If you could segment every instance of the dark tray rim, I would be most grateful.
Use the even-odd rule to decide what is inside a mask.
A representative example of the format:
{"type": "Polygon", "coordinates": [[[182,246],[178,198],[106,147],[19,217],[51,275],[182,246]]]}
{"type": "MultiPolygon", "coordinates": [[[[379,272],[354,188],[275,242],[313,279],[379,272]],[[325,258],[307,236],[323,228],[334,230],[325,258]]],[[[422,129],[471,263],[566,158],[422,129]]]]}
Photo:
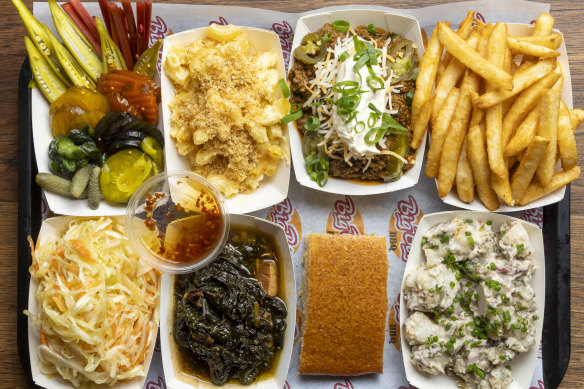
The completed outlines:
{"type": "MultiPolygon", "coordinates": [[[[543,229],[546,263],[546,303],[544,319],[543,348],[543,370],[545,388],[557,388],[562,380],[569,364],[571,343],[570,324],[570,191],[568,187],[562,201],[543,208],[543,229]]],[[[28,306],[30,274],[28,269],[31,263],[31,253],[27,237],[31,236],[35,242],[42,224],[41,215],[41,190],[33,180],[38,171],[34,152],[32,128],[31,93],[29,86],[32,74],[27,57],[21,68],[18,87],[18,254],[17,335],[17,344],[21,363],[27,375],[31,378],[31,373],[28,340],[28,317],[22,313],[28,306]]]]}

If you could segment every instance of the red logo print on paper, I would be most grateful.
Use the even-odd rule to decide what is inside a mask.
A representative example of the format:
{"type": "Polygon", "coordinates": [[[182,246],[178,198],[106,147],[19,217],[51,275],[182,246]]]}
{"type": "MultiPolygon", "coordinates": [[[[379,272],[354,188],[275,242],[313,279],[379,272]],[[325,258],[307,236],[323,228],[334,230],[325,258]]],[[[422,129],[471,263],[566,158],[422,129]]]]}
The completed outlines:
{"type": "Polygon", "coordinates": [[[159,376],[157,381],[150,381],[146,384],[145,388],[148,389],[166,389],[166,385],[163,377],[159,376]]]}
{"type": "MultiPolygon", "coordinates": [[[[150,32],[150,45],[152,45],[158,40],[163,40],[169,31],[167,26],[163,19],[157,16],[151,21],[150,32]]],[[[161,69],[162,51],[162,45],[159,54],[159,60],[157,66],[159,73],[161,69]]]]}
{"type": "Polygon", "coordinates": [[[210,20],[209,25],[213,24],[222,25],[227,25],[229,24],[226,19],[220,16],[219,19],[219,21],[211,21],[210,20]]]}
{"type": "Polygon", "coordinates": [[[353,385],[349,379],[345,379],[344,381],[346,382],[342,383],[337,383],[334,385],[334,389],[354,389],[353,385]]]}
{"type": "Polygon", "coordinates": [[[481,13],[477,12],[476,11],[475,18],[476,19],[477,19],[483,22],[484,23],[485,23],[485,19],[483,15],[481,13]]]}
{"type": "Polygon", "coordinates": [[[327,233],[343,234],[360,235],[364,234],[364,228],[363,219],[360,212],[359,212],[350,196],[345,196],[345,200],[339,200],[335,201],[333,208],[329,214],[326,226],[327,233]]]}
{"type": "Polygon", "coordinates": [[[287,382],[289,381],[285,381],[285,383],[283,389],[289,389],[291,388],[289,383],[287,382]]]}
{"type": "Polygon", "coordinates": [[[401,386],[397,389],[418,389],[414,386],[410,385],[406,386],[401,386]]]}
{"type": "Polygon", "coordinates": [[[302,235],[302,228],[300,218],[298,212],[293,206],[289,198],[287,198],[280,203],[273,206],[269,211],[266,217],[267,220],[279,225],[284,229],[291,252],[295,254],[299,247],[302,235]]]}
{"type": "Polygon", "coordinates": [[[521,219],[534,224],[538,226],[541,230],[543,227],[543,209],[544,208],[540,207],[539,208],[535,208],[527,210],[524,211],[521,215],[521,219]]]}
{"type": "Polygon", "coordinates": [[[542,380],[538,380],[537,384],[539,385],[537,387],[535,386],[530,387],[530,389],[544,389],[544,382],[542,380]]]}
{"type": "Polygon", "coordinates": [[[289,57],[291,52],[293,35],[294,31],[292,26],[286,21],[281,22],[283,23],[273,23],[272,26],[273,31],[279,36],[281,46],[283,53],[284,61],[287,67],[289,57]]]}
{"type": "Polygon", "coordinates": [[[408,257],[411,245],[417,229],[418,224],[423,215],[423,213],[419,207],[415,199],[412,195],[408,195],[407,200],[400,200],[397,205],[391,216],[389,226],[389,233],[390,249],[394,252],[397,257],[406,262],[408,257]]]}
{"type": "Polygon", "coordinates": [[[399,292],[390,310],[388,322],[390,341],[396,348],[399,352],[401,350],[400,343],[400,323],[399,319],[400,311],[400,294],[399,292]]]}

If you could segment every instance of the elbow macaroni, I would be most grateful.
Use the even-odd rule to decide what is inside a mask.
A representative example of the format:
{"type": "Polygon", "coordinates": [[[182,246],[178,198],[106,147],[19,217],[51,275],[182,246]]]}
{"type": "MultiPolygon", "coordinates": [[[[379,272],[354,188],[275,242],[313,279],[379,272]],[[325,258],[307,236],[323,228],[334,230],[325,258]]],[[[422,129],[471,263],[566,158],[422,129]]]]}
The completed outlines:
{"type": "Polygon", "coordinates": [[[289,164],[289,152],[283,126],[280,121],[289,111],[289,103],[283,96],[278,84],[277,57],[275,52],[249,53],[250,44],[239,27],[211,25],[206,31],[207,36],[184,47],[171,47],[164,63],[164,70],[175,86],[176,96],[170,101],[171,121],[170,136],[174,139],[179,154],[187,158],[194,172],[205,177],[227,197],[250,192],[257,188],[263,177],[273,175],[283,157],[289,164]]]}

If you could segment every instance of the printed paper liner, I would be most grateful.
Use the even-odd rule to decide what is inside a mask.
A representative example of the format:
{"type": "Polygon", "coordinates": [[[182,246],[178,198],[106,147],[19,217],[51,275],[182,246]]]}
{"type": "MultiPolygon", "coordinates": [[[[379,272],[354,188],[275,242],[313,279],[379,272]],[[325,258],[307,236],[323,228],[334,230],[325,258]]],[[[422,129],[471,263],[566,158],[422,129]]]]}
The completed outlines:
{"type": "MultiPolygon", "coordinates": [[[[573,108],[572,92],[572,84],[567,53],[563,35],[562,36],[562,42],[559,48],[560,55],[557,59],[561,66],[564,78],[564,82],[561,97],[570,110],[573,108]]],[[[566,188],[563,187],[538,200],[523,206],[508,206],[500,199],[501,206],[493,212],[512,212],[541,207],[559,202],[564,198],[566,188]]],[[[466,203],[460,200],[456,192],[456,187],[447,195],[441,199],[446,203],[464,209],[487,212],[488,210],[478,198],[476,192],[474,201],[470,203],[466,203]]],[[[525,36],[530,35],[534,25],[523,24],[507,23],[509,35],[518,36],[525,36]]],[[[556,166],[556,172],[561,171],[561,164],[559,161],[556,166]]],[[[552,31],[562,34],[559,30],[555,29],[552,31]]]]}
{"type": "Polygon", "coordinates": [[[528,233],[533,250],[534,261],[536,268],[532,281],[537,307],[537,317],[535,343],[527,352],[517,355],[510,363],[514,380],[510,388],[528,388],[531,382],[538,354],[538,346],[541,340],[545,303],[545,263],[543,237],[542,230],[534,224],[508,216],[494,213],[467,211],[455,211],[434,213],[424,216],[420,221],[409,254],[402,281],[400,303],[401,342],[404,365],[407,379],[413,385],[420,389],[432,389],[437,388],[446,389],[457,389],[457,378],[443,374],[434,376],[418,371],[410,362],[410,347],[404,336],[403,326],[409,315],[403,291],[406,276],[415,266],[423,261],[425,257],[421,247],[422,236],[432,227],[455,218],[463,219],[475,219],[485,222],[492,219],[492,229],[497,231],[503,223],[518,220],[520,221],[528,233]]]}
{"type": "MultiPolygon", "coordinates": [[[[256,217],[244,215],[231,215],[231,225],[253,228],[274,237],[277,248],[284,271],[284,295],[283,299],[287,307],[287,325],[284,336],[284,346],[275,360],[274,375],[260,376],[260,378],[250,385],[242,385],[229,383],[223,386],[229,388],[272,389],[280,389],[284,386],[290,363],[294,341],[294,337],[296,318],[296,304],[297,298],[294,268],[285,232],[279,225],[256,217]]],[[[168,388],[177,389],[202,388],[218,388],[209,382],[190,379],[186,379],[174,364],[171,348],[176,346],[172,336],[174,305],[174,281],[173,276],[166,274],[162,276],[161,309],[161,324],[160,328],[161,342],[161,349],[165,379],[168,388]]]]}
{"type": "MultiPolygon", "coordinates": [[[[38,328],[33,325],[30,318],[28,322],[29,347],[30,361],[32,376],[35,383],[43,388],[52,389],[70,389],[74,387],[70,382],[63,379],[57,373],[54,377],[49,377],[40,372],[38,365],[39,359],[38,354],[38,350],[40,346],[40,332],[38,328]]],[[[48,241],[58,239],[66,230],[70,222],[76,219],[76,217],[70,216],[61,216],[48,219],[44,221],[41,227],[36,244],[36,248],[48,241]]],[[[144,367],[143,376],[137,377],[129,381],[120,383],[110,388],[127,389],[142,389],[151,363],[154,350],[156,344],[159,321],[159,307],[155,307],[154,318],[152,332],[154,336],[146,356],[144,367]]],[[[31,276],[29,291],[29,297],[28,310],[33,313],[38,313],[38,304],[36,298],[36,292],[38,285],[35,279],[31,276]]],[[[125,224],[125,219],[121,216],[116,216],[111,218],[120,224],[125,224]]],[[[161,283],[159,278],[158,290],[160,294],[161,283]]]]}
{"type": "MultiPolygon", "coordinates": [[[[336,20],[345,20],[350,22],[351,26],[368,25],[372,23],[376,26],[403,36],[415,43],[418,48],[418,55],[422,58],[424,50],[419,23],[414,17],[406,15],[378,10],[349,9],[313,14],[302,17],[298,20],[291,52],[300,45],[302,38],[308,33],[318,31],[325,23],[331,23],[336,20]]],[[[356,180],[349,180],[330,177],[325,187],[319,187],[317,183],[311,180],[306,170],[302,148],[302,143],[299,130],[295,129],[290,131],[291,152],[297,180],[301,185],[325,192],[331,193],[353,195],[369,195],[396,191],[411,187],[417,184],[422,165],[426,139],[425,134],[418,149],[414,166],[410,169],[397,181],[388,183],[360,182],[356,180]]],[[[290,55],[289,70],[295,64],[295,57],[290,55]]]]}
{"type": "MultiPolygon", "coordinates": [[[[226,200],[227,206],[231,213],[247,213],[271,206],[285,199],[288,191],[290,172],[291,167],[285,160],[281,160],[275,174],[269,177],[265,176],[260,182],[259,187],[249,194],[240,194],[226,200]]],[[[170,136],[171,120],[171,114],[168,104],[175,95],[175,89],[173,83],[166,75],[162,65],[161,76],[161,98],[162,116],[164,129],[166,165],[168,171],[179,170],[191,170],[188,160],[184,157],[178,154],[174,141],[170,136]]],[[[285,78],[285,70],[283,56],[279,38],[275,33],[257,28],[241,27],[249,40],[252,53],[258,52],[271,51],[276,53],[278,58],[277,70],[280,78],[285,78]]],[[[162,64],[164,64],[169,48],[175,46],[182,46],[204,37],[206,27],[202,27],[172,35],[166,38],[163,47],[162,64]]],[[[283,128],[285,137],[292,132],[289,125],[283,128]]]]}

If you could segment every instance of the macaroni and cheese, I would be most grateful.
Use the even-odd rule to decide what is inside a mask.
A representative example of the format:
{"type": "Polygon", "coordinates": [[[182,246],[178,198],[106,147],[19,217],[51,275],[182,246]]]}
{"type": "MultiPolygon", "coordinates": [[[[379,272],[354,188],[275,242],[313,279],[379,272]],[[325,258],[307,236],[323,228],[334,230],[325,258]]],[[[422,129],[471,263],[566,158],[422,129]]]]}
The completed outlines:
{"type": "Polygon", "coordinates": [[[263,177],[275,174],[282,157],[289,163],[289,151],[281,118],[289,112],[289,104],[278,85],[277,56],[275,52],[251,53],[250,43],[240,27],[212,25],[206,29],[206,36],[183,47],[170,48],[163,68],[175,86],[176,96],[170,101],[171,121],[170,137],[174,139],[179,154],[187,157],[194,172],[205,177],[227,197],[242,193],[248,193],[256,189],[263,177]]]}

